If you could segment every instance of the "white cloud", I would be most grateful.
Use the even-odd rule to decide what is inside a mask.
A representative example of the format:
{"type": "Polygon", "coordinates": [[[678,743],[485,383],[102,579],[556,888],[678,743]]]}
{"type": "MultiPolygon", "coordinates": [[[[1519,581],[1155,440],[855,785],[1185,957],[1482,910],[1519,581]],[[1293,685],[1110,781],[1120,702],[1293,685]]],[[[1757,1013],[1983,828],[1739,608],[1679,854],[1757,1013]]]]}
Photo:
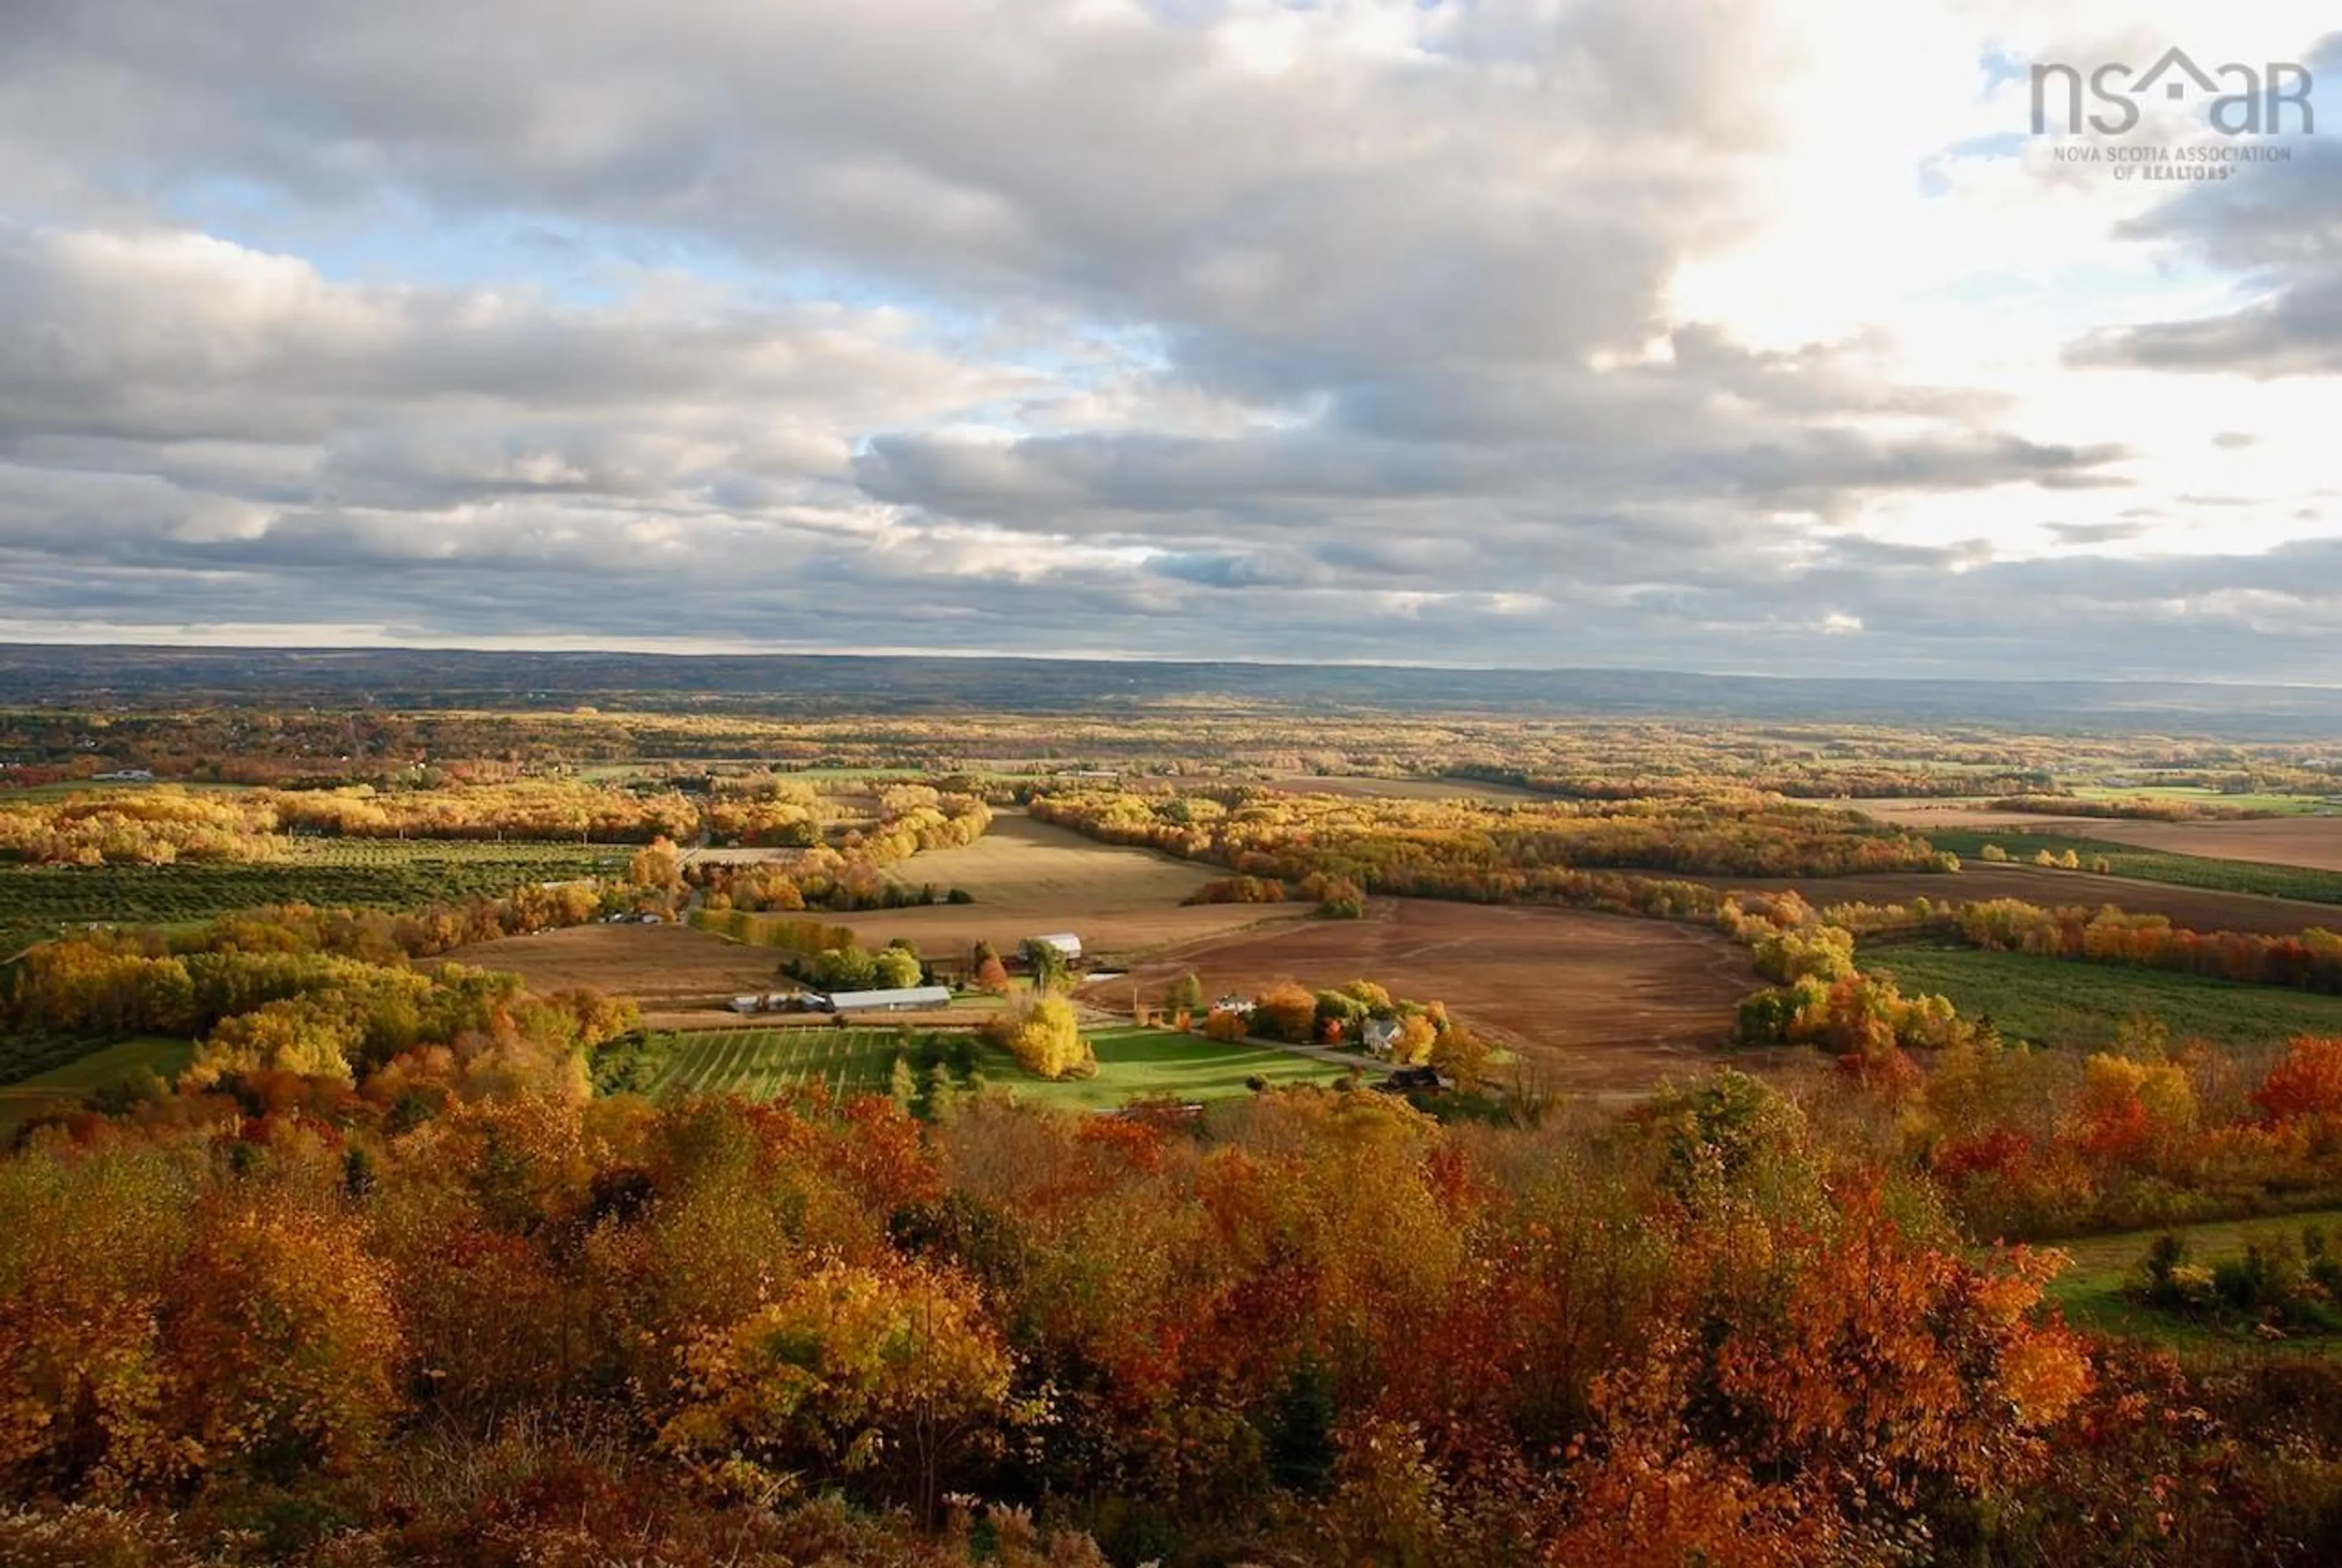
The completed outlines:
{"type": "MultiPolygon", "coordinates": [[[[2025,60],[2148,57],[2176,41],[2215,59],[2302,56],[2327,25],[2317,6],[1834,1],[1559,0],[964,4],[918,0],[816,8],[686,0],[651,22],[616,0],[379,7],[268,0],[26,0],[0,66],[0,617],[30,628],[339,626],[442,640],[606,635],[749,645],[911,646],[1867,669],[2283,669],[2338,615],[2312,570],[2335,533],[2325,415],[2342,362],[2342,257],[2206,195],[2173,198],[2056,162],[2025,130],[2025,60]]],[[[2256,190],[2341,191],[2322,165],[2251,172],[2256,190]]]]}

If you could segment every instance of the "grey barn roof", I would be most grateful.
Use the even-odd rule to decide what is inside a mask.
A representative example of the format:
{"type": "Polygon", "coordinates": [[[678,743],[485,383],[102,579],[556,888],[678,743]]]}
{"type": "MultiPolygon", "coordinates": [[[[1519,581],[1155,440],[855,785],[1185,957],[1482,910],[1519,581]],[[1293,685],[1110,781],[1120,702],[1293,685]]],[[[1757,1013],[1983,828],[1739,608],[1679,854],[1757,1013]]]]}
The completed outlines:
{"type": "Polygon", "coordinates": [[[905,1006],[947,1006],[952,999],[949,988],[942,986],[910,987],[831,993],[826,999],[831,1008],[841,1011],[868,1008],[905,1006]]]}

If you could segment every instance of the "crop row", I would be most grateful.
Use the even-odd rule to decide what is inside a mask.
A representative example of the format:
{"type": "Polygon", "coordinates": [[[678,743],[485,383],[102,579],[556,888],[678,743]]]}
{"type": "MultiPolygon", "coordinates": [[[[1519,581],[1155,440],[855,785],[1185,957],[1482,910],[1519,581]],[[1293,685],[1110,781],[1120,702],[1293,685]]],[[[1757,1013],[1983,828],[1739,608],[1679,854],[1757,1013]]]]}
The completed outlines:
{"type": "MultiPolygon", "coordinates": [[[[55,934],[55,927],[87,923],[163,924],[207,918],[263,904],[299,903],[405,911],[477,896],[502,896],[528,883],[591,873],[540,858],[411,858],[377,864],[296,864],[0,868],[0,930],[30,939],[55,934]]],[[[24,944],[13,939],[7,953],[24,944]]]]}
{"type": "Polygon", "coordinates": [[[622,872],[631,852],[624,847],[518,841],[328,837],[295,836],[286,842],[291,864],[306,866],[327,865],[375,867],[415,864],[478,864],[526,865],[545,875],[562,872],[580,875],[622,872]]]}
{"type": "Polygon", "coordinates": [[[673,1036],[666,1064],[653,1092],[662,1096],[693,1093],[731,1093],[756,1099],[768,1099],[818,1080],[836,1097],[886,1091],[900,1044],[893,1030],[808,1028],[694,1032],[673,1036]]]}

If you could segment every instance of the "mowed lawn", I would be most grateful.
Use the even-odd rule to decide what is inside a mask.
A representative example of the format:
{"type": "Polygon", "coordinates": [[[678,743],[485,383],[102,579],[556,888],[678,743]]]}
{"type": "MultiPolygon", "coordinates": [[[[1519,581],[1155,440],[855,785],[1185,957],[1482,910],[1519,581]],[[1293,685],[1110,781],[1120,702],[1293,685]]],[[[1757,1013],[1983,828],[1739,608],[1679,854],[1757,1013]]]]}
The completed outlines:
{"type": "Polygon", "coordinates": [[[987,1082],[1011,1089],[1021,1100],[1081,1111],[1114,1109],[1139,1097],[1201,1101],[1245,1094],[1255,1076],[1272,1084],[1336,1082],[1346,1070],[1331,1063],[1275,1049],[1216,1042],[1206,1037],[1131,1025],[1088,1033],[1098,1060],[1096,1077],[1053,1082],[1031,1079],[1006,1054],[987,1050],[982,1063],[987,1082]]]}
{"type": "MultiPolygon", "coordinates": [[[[2127,1300],[2124,1291],[2142,1278],[2141,1264],[2159,1235],[2177,1233],[2187,1241],[2190,1261],[2207,1266],[2241,1256],[2248,1242],[2285,1239],[2298,1247],[2305,1227],[2317,1226],[2342,1243],[2342,1210],[2328,1209],[2289,1215],[2193,1224],[2116,1233],[2055,1243],[2073,1260],[2047,1291],[2074,1325],[2112,1336],[2152,1339],[2177,1346],[2260,1344],[2258,1338],[2180,1319],[2127,1300]]],[[[2330,1335],[2272,1342],[2278,1347],[2342,1349],[2330,1335]]]]}
{"type": "Polygon", "coordinates": [[[1859,957],[1864,969],[1889,971],[1905,994],[1948,996],[1963,1017],[1989,1018],[2004,1034],[2051,1045],[2081,1047],[2105,1044],[2135,1013],[2161,1020],[2175,1039],[2201,1038],[2233,1046],[2278,1043],[2298,1034],[2342,1035],[2342,997],[2115,965],[2017,954],[1917,945],[1863,944],[1859,957]]]}
{"type": "Polygon", "coordinates": [[[139,1037],[109,1045],[47,1072],[0,1087],[0,1143],[13,1135],[17,1126],[36,1114],[76,1102],[86,1094],[126,1077],[143,1067],[169,1081],[191,1064],[195,1048],[190,1041],[155,1037],[139,1037]]]}

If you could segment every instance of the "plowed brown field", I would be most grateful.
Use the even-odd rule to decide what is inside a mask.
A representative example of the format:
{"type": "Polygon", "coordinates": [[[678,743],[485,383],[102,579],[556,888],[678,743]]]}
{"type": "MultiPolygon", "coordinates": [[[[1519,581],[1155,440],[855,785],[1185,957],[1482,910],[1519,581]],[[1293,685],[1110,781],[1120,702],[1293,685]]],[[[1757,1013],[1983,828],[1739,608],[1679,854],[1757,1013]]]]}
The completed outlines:
{"type": "Polygon", "coordinates": [[[1529,1080],[1545,1087],[1596,1094],[1641,1094],[1670,1073],[1686,1076],[1719,1063],[1737,1001],[1760,984],[1744,951],[1712,933],[1668,923],[1549,908],[1483,906],[1411,899],[1376,899],[1365,920],[1301,922],[1193,944],[1156,956],[1126,978],[1090,986],[1084,995],[1101,1005],[1128,1007],[1134,984],[1150,1004],[1171,979],[1192,969],[1209,995],[1254,993],[1282,978],[1321,989],[1365,977],[1416,1000],[1444,1000],[1454,1014],[1518,1054],[1529,1080]]]}
{"type": "Polygon", "coordinates": [[[711,934],[678,925],[641,926],[596,924],[472,944],[445,954],[451,962],[520,974],[531,990],[542,993],[578,987],[636,997],[647,1012],[723,1005],[733,995],[785,988],[777,977],[779,952],[743,946],[711,934]]]}
{"type": "Polygon", "coordinates": [[[853,928],[864,945],[881,946],[898,936],[909,939],[928,957],[963,956],[979,938],[1009,954],[1027,936],[1063,931],[1078,934],[1089,954],[1112,960],[1307,913],[1307,904],[1184,906],[1180,901],[1225,871],[1140,847],[1108,845],[1017,812],[1003,811],[985,835],[966,847],[918,854],[893,868],[896,881],[966,889],[976,902],[820,916],[820,920],[853,928]]]}

